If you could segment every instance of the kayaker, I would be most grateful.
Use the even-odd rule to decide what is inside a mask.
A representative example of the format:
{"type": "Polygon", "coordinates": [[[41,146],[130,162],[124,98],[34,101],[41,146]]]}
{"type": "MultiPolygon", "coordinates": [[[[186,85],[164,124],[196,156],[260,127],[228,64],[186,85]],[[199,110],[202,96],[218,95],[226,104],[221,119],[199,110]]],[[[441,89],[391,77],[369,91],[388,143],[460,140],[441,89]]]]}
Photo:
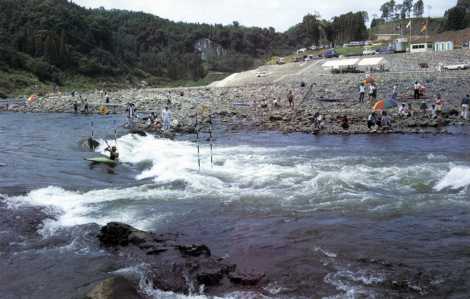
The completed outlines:
{"type": "Polygon", "coordinates": [[[115,146],[109,146],[104,150],[107,151],[110,153],[110,158],[109,156],[110,160],[111,160],[115,161],[119,159],[119,154],[117,150],[117,147],[115,146]]]}

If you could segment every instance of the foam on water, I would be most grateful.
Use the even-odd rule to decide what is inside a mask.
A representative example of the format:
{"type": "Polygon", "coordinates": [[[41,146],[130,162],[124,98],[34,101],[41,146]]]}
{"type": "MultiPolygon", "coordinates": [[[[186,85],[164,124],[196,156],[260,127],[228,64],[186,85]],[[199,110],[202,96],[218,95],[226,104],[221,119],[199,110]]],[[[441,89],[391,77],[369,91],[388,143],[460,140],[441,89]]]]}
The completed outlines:
{"type": "Polygon", "coordinates": [[[459,189],[470,186],[470,167],[456,166],[451,168],[451,169],[444,178],[441,179],[434,189],[437,191],[441,191],[448,188],[453,189],[459,189]]]}
{"type": "Polygon", "coordinates": [[[203,289],[188,295],[183,294],[179,294],[172,292],[168,292],[160,290],[155,288],[151,280],[147,278],[147,264],[141,264],[139,265],[130,267],[118,270],[113,272],[113,274],[121,275],[129,278],[138,281],[139,288],[141,292],[150,298],[159,299],[267,299],[271,298],[258,293],[252,292],[234,292],[227,294],[222,297],[216,296],[211,296],[205,295],[203,289]]]}
{"type": "MultiPolygon", "coordinates": [[[[173,215],[167,212],[155,211],[150,219],[141,215],[146,210],[152,209],[155,203],[165,201],[192,200],[213,200],[219,202],[241,201],[246,205],[291,209],[302,212],[320,209],[361,209],[371,211],[382,211],[427,202],[420,195],[424,193],[429,200],[448,200],[436,192],[448,188],[461,188],[470,185],[470,167],[453,167],[449,172],[449,163],[425,160],[410,164],[391,163],[378,156],[369,157],[365,155],[347,156],[335,154],[325,155],[323,150],[310,146],[268,147],[243,145],[233,146],[219,146],[215,148],[214,165],[210,164],[209,147],[201,147],[201,171],[198,171],[198,158],[195,143],[183,141],[174,141],[147,136],[126,135],[117,140],[121,161],[138,168],[146,167],[134,178],[147,184],[125,188],[113,188],[84,192],[70,191],[57,187],[51,187],[35,190],[26,195],[8,198],[9,205],[22,204],[47,207],[54,218],[46,221],[43,230],[44,234],[54,233],[57,229],[89,223],[104,224],[111,221],[122,221],[143,229],[150,229],[153,225],[173,215]]],[[[105,148],[102,144],[96,151],[103,153],[105,148]]]]}

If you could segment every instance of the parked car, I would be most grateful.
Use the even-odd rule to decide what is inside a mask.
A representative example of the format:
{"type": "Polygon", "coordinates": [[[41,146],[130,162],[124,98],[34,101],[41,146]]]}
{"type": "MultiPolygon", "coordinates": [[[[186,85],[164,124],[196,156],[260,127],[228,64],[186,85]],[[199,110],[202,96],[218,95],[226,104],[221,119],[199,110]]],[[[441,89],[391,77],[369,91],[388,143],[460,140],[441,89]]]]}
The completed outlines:
{"type": "Polygon", "coordinates": [[[446,70],[464,70],[470,67],[468,66],[470,65],[464,64],[458,64],[456,65],[447,65],[443,67],[446,70]]]}
{"type": "Polygon", "coordinates": [[[376,53],[379,54],[394,54],[395,52],[395,50],[394,49],[389,47],[384,47],[386,48],[381,48],[376,50],[376,53]]]}
{"type": "Polygon", "coordinates": [[[339,56],[335,50],[334,49],[331,49],[324,51],[322,54],[323,57],[326,58],[335,58],[339,57],[339,56]]]}
{"type": "Polygon", "coordinates": [[[365,49],[362,54],[365,55],[375,55],[376,53],[376,51],[372,49],[365,49]]]}

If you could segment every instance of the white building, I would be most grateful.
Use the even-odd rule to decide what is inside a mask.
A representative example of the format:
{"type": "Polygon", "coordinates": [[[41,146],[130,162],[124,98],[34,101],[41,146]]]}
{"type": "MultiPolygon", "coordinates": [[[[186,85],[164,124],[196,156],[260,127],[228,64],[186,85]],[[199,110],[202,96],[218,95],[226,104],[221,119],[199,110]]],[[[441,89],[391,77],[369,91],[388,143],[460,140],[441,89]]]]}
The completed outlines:
{"type": "Polygon", "coordinates": [[[434,45],[434,51],[439,52],[450,51],[454,49],[454,43],[451,41],[447,41],[445,42],[435,42],[434,45]]]}
{"type": "Polygon", "coordinates": [[[414,43],[416,44],[411,44],[411,47],[410,52],[412,53],[416,53],[425,52],[433,49],[433,44],[431,43],[414,43]]]}

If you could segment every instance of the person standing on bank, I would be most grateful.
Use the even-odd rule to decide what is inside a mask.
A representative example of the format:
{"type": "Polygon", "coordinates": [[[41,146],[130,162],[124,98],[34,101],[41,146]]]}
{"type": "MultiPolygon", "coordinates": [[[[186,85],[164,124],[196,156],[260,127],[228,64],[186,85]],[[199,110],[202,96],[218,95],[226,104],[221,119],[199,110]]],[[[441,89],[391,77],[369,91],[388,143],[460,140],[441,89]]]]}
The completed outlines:
{"type": "Polygon", "coordinates": [[[461,104],[462,108],[461,117],[466,120],[468,120],[469,116],[470,97],[470,95],[467,94],[463,99],[461,104]]]}
{"type": "Polygon", "coordinates": [[[293,109],[294,107],[294,96],[291,90],[289,90],[288,95],[288,99],[289,107],[293,109]]]}
{"type": "Polygon", "coordinates": [[[419,100],[420,98],[420,92],[421,86],[417,80],[414,85],[414,98],[415,100],[419,100]]]}
{"type": "Polygon", "coordinates": [[[359,87],[359,94],[360,92],[359,98],[359,102],[362,103],[364,102],[365,94],[365,87],[364,83],[361,83],[359,87]]]}
{"type": "Polygon", "coordinates": [[[163,111],[162,111],[163,129],[165,131],[169,130],[171,129],[172,115],[172,114],[168,107],[165,107],[163,111]]]}

